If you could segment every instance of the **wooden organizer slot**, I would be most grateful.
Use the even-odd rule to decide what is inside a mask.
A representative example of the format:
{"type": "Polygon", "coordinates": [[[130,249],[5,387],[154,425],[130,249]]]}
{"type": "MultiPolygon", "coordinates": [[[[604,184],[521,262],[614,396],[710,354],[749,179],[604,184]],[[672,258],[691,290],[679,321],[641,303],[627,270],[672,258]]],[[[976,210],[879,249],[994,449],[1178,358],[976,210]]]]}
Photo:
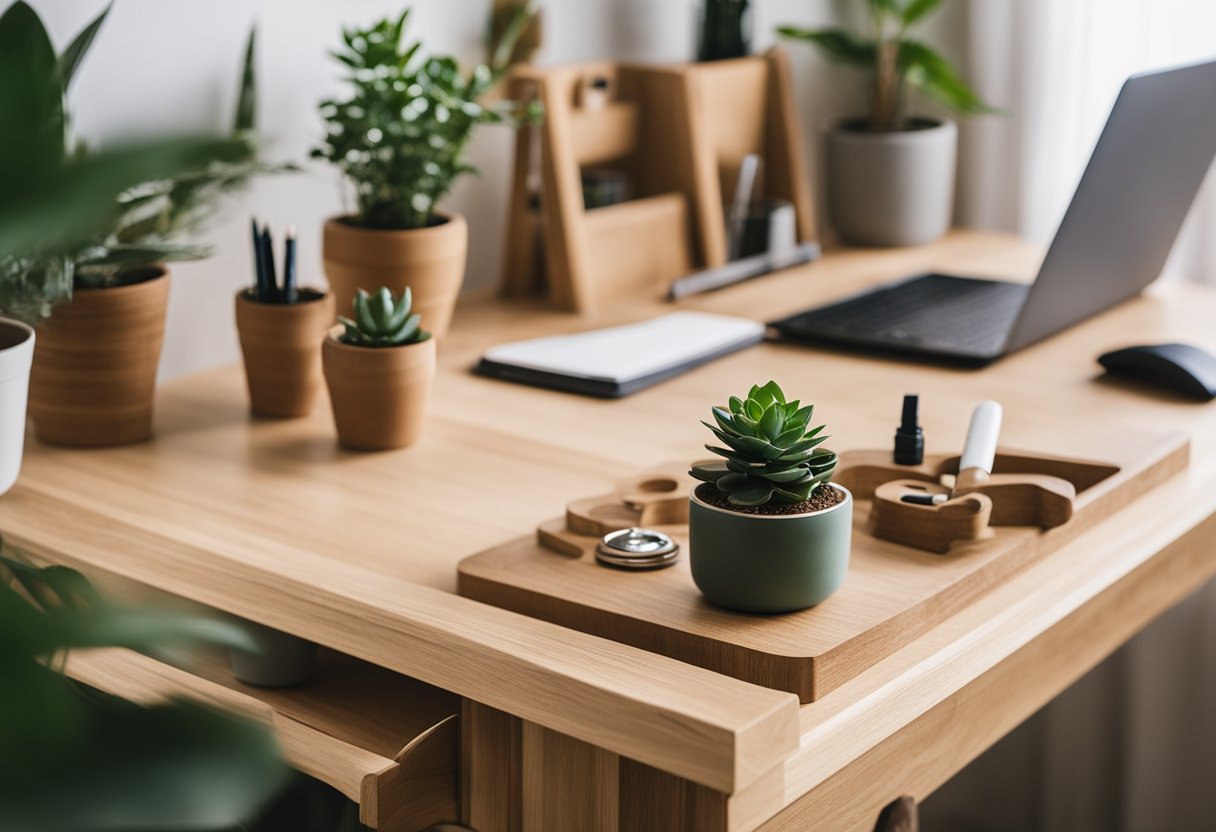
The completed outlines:
{"type": "Polygon", "coordinates": [[[360,805],[360,823],[383,832],[412,832],[458,818],[458,749],[457,720],[459,696],[325,648],[318,651],[311,681],[294,688],[260,688],[239,683],[229,671],[226,652],[212,651],[191,657],[190,672],[124,648],[72,651],[67,664],[67,674],[85,684],[139,703],[152,703],[171,697],[188,697],[271,724],[287,762],[302,772],[324,781],[360,805]]]}
{"type": "MultiPolygon", "coordinates": [[[[571,516],[542,523],[536,536],[523,537],[467,558],[459,566],[459,592],[471,598],[689,662],[746,681],[796,693],[802,702],[815,701],[977,600],[1023,567],[1044,557],[1162,481],[1187,467],[1190,441],[1182,434],[1141,433],[1130,443],[1121,432],[1093,430],[1074,444],[1079,458],[1041,460],[1029,454],[1001,449],[993,473],[1044,473],[1068,479],[1077,489],[1071,521],[1047,531],[1009,525],[993,529],[991,537],[955,545],[945,556],[874,538],[867,532],[872,491],[891,474],[875,475],[880,465],[890,468],[889,455],[863,451],[841,453],[836,480],[855,490],[854,536],[848,575],[843,586],[825,602],[809,610],[781,615],[746,615],[718,608],[701,597],[689,573],[686,518],[672,513],[675,524],[657,526],[675,537],[683,550],[679,564],[651,572],[629,572],[598,566],[593,555],[600,531],[639,523],[647,508],[633,499],[622,505],[620,492],[570,504],[571,516]]],[[[958,456],[937,455],[907,473],[931,479],[957,466],[958,456]]],[[[683,466],[666,466],[653,473],[658,478],[676,478],[678,495],[696,485],[683,466]]]]}
{"type": "Polygon", "coordinates": [[[765,162],[755,197],[784,197],[794,205],[799,237],[806,242],[816,239],[810,181],[798,129],[788,54],[778,48],[764,54],[717,62],[659,66],[597,62],[551,68],[518,67],[511,76],[508,95],[515,100],[539,100],[545,109],[544,124],[518,131],[503,264],[503,295],[532,295],[546,286],[551,302],[559,308],[586,313],[621,296],[662,298],[673,280],[699,268],[723,265],[727,259],[724,206],[733,190],[743,156],[757,152],[765,162]],[[629,175],[635,198],[606,208],[584,209],[581,172],[590,166],[611,168],[629,175]],[[607,99],[588,106],[586,91],[592,79],[604,79],[607,99]]]}

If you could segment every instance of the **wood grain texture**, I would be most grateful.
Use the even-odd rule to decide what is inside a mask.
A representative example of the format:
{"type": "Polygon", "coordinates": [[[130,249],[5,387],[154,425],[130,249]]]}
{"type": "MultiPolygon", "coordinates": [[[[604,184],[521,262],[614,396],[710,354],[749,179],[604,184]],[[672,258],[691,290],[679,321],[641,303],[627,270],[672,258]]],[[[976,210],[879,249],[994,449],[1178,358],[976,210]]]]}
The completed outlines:
{"type": "Polygon", "coordinates": [[[461,822],[482,832],[518,832],[522,827],[522,719],[467,699],[461,704],[461,822]]]}
{"type": "MultiPolygon", "coordinates": [[[[461,562],[459,590],[464,596],[678,659],[760,685],[796,693],[803,703],[822,697],[973,602],[1029,564],[1039,560],[1187,466],[1189,445],[1184,434],[1141,431],[1135,444],[1126,443],[1124,432],[1090,427],[1056,435],[1077,454],[1101,461],[1094,465],[1051,459],[1043,467],[1088,486],[1077,495],[1072,522],[1044,534],[1026,526],[1001,528],[980,539],[962,539],[944,557],[870,535],[873,461],[885,458],[881,452],[858,451],[855,462],[864,475],[853,479],[854,455],[842,451],[835,479],[850,489],[857,485],[852,549],[846,582],[830,599],[808,610],[775,616],[742,616],[716,607],[700,596],[690,576],[687,526],[656,525],[678,540],[685,555],[674,567],[638,573],[606,568],[596,561],[594,548],[607,527],[626,528],[645,517],[618,498],[592,507],[579,500],[568,506],[566,525],[576,533],[563,535],[552,523],[542,525],[538,534],[495,547],[461,562]],[[1092,470],[1107,472],[1107,478],[1093,482],[1092,470]],[[544,542],[555,541],[560,554],[544,542]]],[[[1035,466],[1030,454],[1000,452],[994,469],[996,483],[1029,482],[1030,474],[1002,473],[1006,456],[1014,457],[1014,467],[1035,466]]],[[[668,478],[674,488],[659,497],[687,493],[690,477],[666,466],[640,480],[668,478]]],[[[920,470],[928,477],[957,465],[956,459],[941,454],[928,457],[920,470]]],[[[954,506],[927,507],[896,505],[914,520],[953,510],[954,506]]],[[[1037,490],[1021,488],[1013,496],[1037,500],[1037,490]]],[[[1004,520],[1022,520],[1017,506],[1011,506],[1004,520]]],[[[928,522],[923,530],[929,538],[937,527],[928,522]]],[[[906,523],[893,531],[918,531],[906,523]]]]}
{"type": "Polygon", "coordinates": [[[260,689],[236,682],[220,657],[195,656],[190,672],[121,648],[72,652],[66,672],[79,681],[133,701],[151,704],[172,697],[187,697],[271,724],[287,761],[296,768],[327,783],[360,804],[360,821],[384,832],[412,832],[457,816],[457,771],[456,698],[441,691],[333,653],[320,659],[314,683],[302,689],[260,689]]]}
{"type": "MultiPolygon", "coordinates": [[[[929,451],[960,447],[975,400],[994,397],[1005,405],[1005,443],[1069,456],[1067,426],[1080,423],[1184,431],[1193,438],[1191,466],[872,668],[801,711],[801,743],[784,761],[734,792],[727,803],[730,829],[753,829],[874,750],[882,752],[835,787],[806,798],[811,816],[871,825],[881,807],[904,788],[891,780],[912,759],[942,760],[911,793],[919,798],[1151,619],[1212,575],[1216,529],[1203,523],[1216,509],[1216,411],[1173,395],[1104,379],[1092,357],[1128,342],[1182,340],[1216,351],[1216,292],[1199,286],[1166,285],[987,368],[972,372],[766,343],[620,401],[599,401],[498,383],[467,373],[486,347],[509,340],[637,321],[674,309],[699,309],[768,320],[904,275],[932,269],[982,276],[1025,278],[1034,272],[1041,249],[1007,237],[955,231],[938,243],[912,249],[834,251],[815,264],[675,304],[640,301],[606,307],[592,320],[561,314],[537,299],[504,303],[473,296],[462,302],[441,352],[430,421],[420,443],[407,451],[362,456],[338,450],[324,405],[302,420],[250,423],[239,366],[193,376],[160,387],[154,443],[87,453],[29,444],[19,484],[0,500],[0,530],[52,560],[129,575],[272,626],[342,645],[388,667],[442,671],[448,687],[490,697],[504,708],[526,706],[541,725],[565,674],[587,683],[587,664],[605,663],[602,681],[633,715],[652,712],[645,699],[703,716],[687,687],[714,698],[726,688],[750,697],[719,676],[692,675],[677,663],[636,662],[594,641],[517,616],[483,617],[483,607],[452,596],[459,559],[531,530],[578,495],[598,493],[621,472],[698,452],[706,406],[770,377],[814,402],[838,450],[888,446],[904,392],[919,392],[929,451]],[[484,650],[515,656],[528,674],[505,676],[483,662],[484,650]],[[940,705],[935,722],[909,739],[900,732],[940,705]],[[1010,668],[964,698],[960,692],[1006,662],[1010,668]],[[470,522],[466,502],[476,483],[477,522],[470,522]],[[1195,531],[1184,552],[1171,545],[1195,531]]],[[[698,758],[702,747],[627,720],[573,693],[554,707],[564,722],[545,726],[630,757],[630,747],[670,746],[670,759],[698,758]]],[[[657,753],[651,765],[680,771],[657,753]]]]}
{"type": "Polygon", "coordinates": [[[618,803],[619,757],[612,753],[526,721],[522,728],[522,824],[524,829],[540,832],[559,832],[576,829],[591,832],[615,832],[619,825],[618,803]]]}

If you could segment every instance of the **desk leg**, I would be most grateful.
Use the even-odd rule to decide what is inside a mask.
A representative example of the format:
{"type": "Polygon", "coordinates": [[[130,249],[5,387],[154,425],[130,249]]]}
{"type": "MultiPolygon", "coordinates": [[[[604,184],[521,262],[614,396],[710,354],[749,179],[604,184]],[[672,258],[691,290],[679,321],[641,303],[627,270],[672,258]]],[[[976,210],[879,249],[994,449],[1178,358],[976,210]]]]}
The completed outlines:
{"type": "Polygon", "coordinates": [[[467,699],[462,705],[461,740],[461,821],[479,832],[568,832],[572,831],[615,832],[619,830],[660,829],[671,832],[724,832],[727,828],[727,796],[713,790],[467,699]]]}

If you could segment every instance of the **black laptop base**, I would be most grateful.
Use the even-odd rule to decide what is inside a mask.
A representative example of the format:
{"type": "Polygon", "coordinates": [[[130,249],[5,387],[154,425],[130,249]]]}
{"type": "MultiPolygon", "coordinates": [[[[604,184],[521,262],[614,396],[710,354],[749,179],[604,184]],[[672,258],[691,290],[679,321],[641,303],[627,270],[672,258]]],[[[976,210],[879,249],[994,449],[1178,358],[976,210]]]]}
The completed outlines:
{"type": "Polygon", "coordinates": [[[800,342],[863,348],[975,367],[984,366],[1002,356],[1006,339],[1024,302],[1029,285],[932,273],[910,277],[853,295],[834,303],[769,323],[784,338],[800,342]]]}

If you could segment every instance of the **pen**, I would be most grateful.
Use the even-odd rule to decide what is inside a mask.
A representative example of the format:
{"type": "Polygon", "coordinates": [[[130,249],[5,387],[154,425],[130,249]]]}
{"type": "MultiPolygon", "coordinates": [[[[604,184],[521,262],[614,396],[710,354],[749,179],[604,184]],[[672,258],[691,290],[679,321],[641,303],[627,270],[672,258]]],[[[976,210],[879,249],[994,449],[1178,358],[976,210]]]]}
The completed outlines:
{"type": "Polygon", "coordinates": [[[293,304],[297,302],[296,241],[296,231],[294,226],[289,226],[286,232],[284,266],[283,291],[283,299],[286,304],[293,304]]]}
{"type": "Polygon", "coordinates": [[[254,295],[256,300],[264,301],[267,296],[265,276],[265,266],[260,234],[256,217],[251,217],[251,224],[254,260],[255,272],[255,284],[254,295]]]}
{"type": "Polygon", "coordinates": [[[267,293],[267,300],[272,302],[277,299],[278,289],[272,241],[269,225],[267,222],[263,227],[261,242],[266,275],[267,293]]]}

